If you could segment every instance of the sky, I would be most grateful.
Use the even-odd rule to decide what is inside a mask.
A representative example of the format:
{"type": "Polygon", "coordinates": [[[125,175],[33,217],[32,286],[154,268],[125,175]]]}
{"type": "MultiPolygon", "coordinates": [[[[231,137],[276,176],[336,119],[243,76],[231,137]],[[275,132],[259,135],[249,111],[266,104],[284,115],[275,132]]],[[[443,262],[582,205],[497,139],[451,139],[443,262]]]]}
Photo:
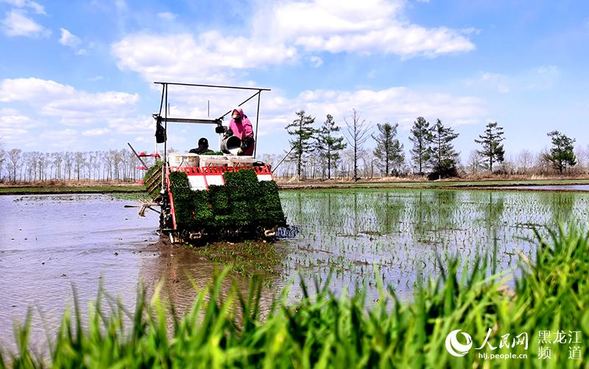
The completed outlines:
{"type": "MultiPolygon", "coordinates": [[[[87,151],[125,148],[128,141],[139,150],[154,150],[154,122],[151,115],[159,110],[160,89],[153,81],[164,81],[264,87],[272,90],[262,93],[258,134],[258,153],[282,154],[288,147],[289,137],[284,127],[296,118],[295,111],[304,110],[320,125],[330,113],[343,130],[351,120],[353,109],[372,131],[378,123],[399,123],[399,136],[407,152],[411,145],[407,139],[411,124],[419,115],[434,123],[437,118],[460,134],[456,144],[464,162],[477,145],[473,142],[489,122],[497,121],[505,130],[507,158],[525,149],[537,153],[549,146],[547,132],[557,129],[576,139],[577,147],[589,146],[589,2],[582,0],[543,1],[503,0],[286,0],[282,1],[244,0],[161,1],[155,0],[0,0],[0,147],[5,150],[20,148],[24,151],[87,151]]],[[[170,115],[195,118],[218,117],[250,96],[245,91],[169,88],[170,115]]],[[[201,136],[218,141],[211,126],[174,124],[168,129],[169,146],[179,150],[189,150],[201,136]]],[[[255,99],[242,108],[255,121],[257,106],[255,99]]],[[[371,138],[364,146],[374,147],[371,138]]]]}

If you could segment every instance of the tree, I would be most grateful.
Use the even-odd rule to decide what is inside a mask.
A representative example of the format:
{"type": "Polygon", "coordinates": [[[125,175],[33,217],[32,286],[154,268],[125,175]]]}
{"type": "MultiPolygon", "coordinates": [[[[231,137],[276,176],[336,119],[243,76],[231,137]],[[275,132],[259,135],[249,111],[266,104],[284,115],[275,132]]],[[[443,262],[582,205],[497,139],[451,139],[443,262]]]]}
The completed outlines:
{"type": "Polygon", "coordinates": [[[485,160],[487,168],[492,174],[493,170],[493,163],[498,162],[503,162],[505,152],[502,144],[500,143],[505,139],[503,136],[503,128],[496,122],[489,122],[483,134],[478,136],[481,139],[474,139],[475,142],[482,145],[482,150],[478,150],[478,152],[485,160]]]}
{"type": "Polygon", "coordinates": [[[362,145],[364,144],[368,137],[368,129],[366,126],[365,120],[361,120],[357,111],[353,108],[352,118],[352,122],[350,123],[344,118],[347,128],[347,136],[346,138],[353,150],[353,179],[358,181],[358,152],[362,149],[362,145]]]}
{"type": "Polygon", "coordinates": [[[289,142],[291,146],[292,158],[296,161],[297,167],[297,175],[299,180],[301,179],[304,165],[305,163],[307,154],[312,150],[311,139],[316,131],[313,127],[315,118],[314,118],[309,115],[305,115],[305,110],[300,110],[302,111],[296,112],[297,118],[291,123],[286,126],[287,132],[295,138],[289,142]]]}
{"type": "Polygon", "coordinates": [[[430,161],[432,165],[432,172],[429,177],[432,179],[457,176],[456,163],[457,165],[458,155],[453,146],[452,141],[458,137],[458,134],[454,132],[452,128],[444,126],[438,118],[436,124],[432,126],[431,149],[431,154],[430,161]]]}
{"type": "Polygon", "coordinates": [[[409,139],[413,144],[413,148],[411,149],[412,159],[417,167],[419,175],[422,175],[426,165],[431,156],[431,150],[430,146],[432,135],[430,123],[422,117],[418,117],[410,131],[409,139]]]}
{"type": "Polygon", "coordinates": [[[549,152],[544,155],[544,158],[556,169],[562,174],[565,169],[569,166],[575,166],[577,162],[574,152],[574,145],[575,139],[572,139],[556,130],[546,134],[551,138],[552,146],[549,152]]]}
{"type": "Polygon", "coordinates": [[[481,156],[478,150],[475,150],[470,153],[467,165],[467,169],[469,170],[470,174],[477,174],[481,166],[481,156]]]}
{"type": "Polygon", "coordinates": [[[532,168],[533,164],[533,155],[529,150],[523,149],[518,155],[516,161],[517,159],[517,169],[518,173],[528,173],[528,171],[532,168]]]}
{"type": "Polygon", "coordinates": [[[17,170],[22,157],[22,150],[12,148],[14,149],[9,150],[8,153],[9,166],[10,170],[9,174],[9,178],[12,182],[16,182],[16,176],[17,170]]]}
{"type": "Polygon", "coordinates": [[[5,153],[4,149],[0,148],[0,183],[3,182],[3,173],[5,158],[5,153]]]}
{"type": "Polygon", "coordinates": [[[395,167],[397,170],[399,166],[403,164],[404,160],[403,146],[396,137],[397,133],[398,123],[392,125],[388,122],[383,124],[376,124],[379,132],[378,136],[372,136],[377,144],[373,152],[375,157],[380,161],[381,167],[384,171],[386,177],[391,174],[391,168],[395,167]]]}
{"type": "Polygon", "coordinates": [[[343,142],[344,137],[338,137],[333,134],[340,131],[340,127],[337,126],[332,115],[328,114],[323,125],[318,132],[317,145],[321,157],[327,161],[327,175],[328,179],[331,179],[331,169],[340,157],[340,151],[345,149],[347,143],[343,142]]]}
{"type": "Polygon", "coordinates": [[[86,152],[77,152],[74,154],[75,170],[77,181],[80,181],[80,179],[83,179],[83,175],[82,170],[83,172],[84,167],[88,167],[88,164],[87,159],[88,153],[86,152]]]}

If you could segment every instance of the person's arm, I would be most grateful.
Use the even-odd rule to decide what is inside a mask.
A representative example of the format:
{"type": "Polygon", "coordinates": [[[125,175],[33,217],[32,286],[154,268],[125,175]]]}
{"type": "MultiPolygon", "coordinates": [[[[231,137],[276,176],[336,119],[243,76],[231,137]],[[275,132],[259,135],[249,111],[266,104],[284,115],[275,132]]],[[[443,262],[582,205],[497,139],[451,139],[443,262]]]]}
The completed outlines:
{"type": "Polygon", "coordinates": [[[226,138],[227,137],[230,136],[235,135],[236,132],[238,132],[235,121],[232,119],[230,122],[228,129],[225,133],[226,138]]]}
{"type": "Polygon", "coordinates": [[[253,140],[254,134],[253,127],[251,121],[246,117],[244,117],[242,122],[244,130],[244,138],[251,137],[253,140]]]}

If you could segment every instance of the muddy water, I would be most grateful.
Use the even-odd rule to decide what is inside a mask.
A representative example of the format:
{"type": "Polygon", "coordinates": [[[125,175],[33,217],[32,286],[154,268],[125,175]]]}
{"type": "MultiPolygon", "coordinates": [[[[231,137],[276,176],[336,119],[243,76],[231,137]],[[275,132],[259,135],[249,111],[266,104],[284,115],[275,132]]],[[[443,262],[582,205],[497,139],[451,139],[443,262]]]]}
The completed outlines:
{"type": "MultiPolygon", "coordinates": [[[[157,235],[158,214],[147,210],[145,219],[137,215],[138,208],[125,206],[138,204],[132,201],[116,199],[105,195],[35,195],[31,196],[0,196],[0,212],[2,216],[0,223],[0,347],[13,348],[13,322],[24,321],[28,308],[32,307],[33,342],[44,342],[46,327],[51,333],[57,327],[65,308],[73,306],[73,291],[74,287],[83,311],[95,299],[100,285],[111,295],[117,297],[127,306],[133,306],[140,282],[150,292],[160,280],[163,284],[162,289],[165,296],[181,309],[189,306],[196,293],[192,282],[204,287],[212,278],[214,266],[212,262],[194,253],[191,249],[171,246],[157,235]]],[[[247,281],[237,281],[246,289],[247,281]]]]}
{"type": "Polygon", "coordinates": [[[36,318],[33,325],[38,330],[43,323],[52,328],[56,325],[65,307],[72,304],[72,286],[76,287],[80,301],[84,304],[95,297],[98,286],[102,283],[111,291],[125,300],[131,299],[136,289],[141,264],[144,259],[156,258],[158,253],[143,251],[146,245],[152,244],[157,240],[153,230],[154,217],[138,218],[135,209],[123,207],[124,203],[107,196],[87,195],[47,195],[43,196],[0,196],[0,206],[2,217],[0,224],[0,339],[4,341],[11,336],[13,320],[23,320],[28,307],[35,307],[33,314],[36,318]]]}

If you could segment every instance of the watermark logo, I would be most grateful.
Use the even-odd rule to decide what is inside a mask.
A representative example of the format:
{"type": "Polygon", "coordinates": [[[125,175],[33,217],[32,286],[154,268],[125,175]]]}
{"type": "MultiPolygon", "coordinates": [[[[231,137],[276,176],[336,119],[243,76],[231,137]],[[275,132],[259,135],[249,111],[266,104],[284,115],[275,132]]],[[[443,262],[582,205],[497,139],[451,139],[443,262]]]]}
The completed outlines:
{"type": "Polygon", "coordinates": [[[472,338],[468,333],[462,332],[461,328],[450,332],[447,336],[445,340],[445,347],[449,354],[456,357],[463,357],[469,352],[473,345],[472,338]],[[459,332],[466,341],[466,343],[459,342],[458,337],[459,332]]]}

